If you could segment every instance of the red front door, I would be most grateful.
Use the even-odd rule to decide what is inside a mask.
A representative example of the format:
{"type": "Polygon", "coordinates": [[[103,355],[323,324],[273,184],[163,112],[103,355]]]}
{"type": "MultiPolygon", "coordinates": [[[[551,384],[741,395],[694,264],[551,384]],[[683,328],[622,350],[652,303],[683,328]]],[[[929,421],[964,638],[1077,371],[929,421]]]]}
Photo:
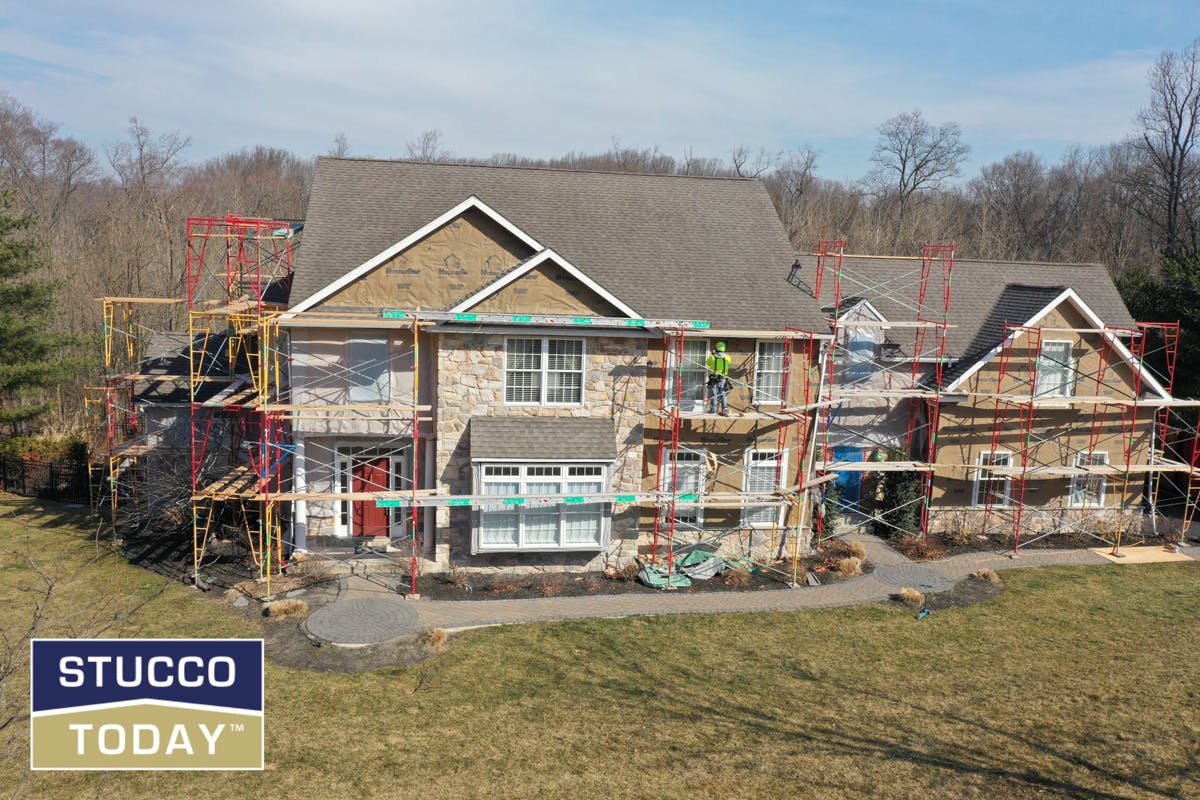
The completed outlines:
{"type": "MultiPolygon", "coordinates": [[[[376,492],[390,490],[390,465],[388,457],[379,457],[354,462],[352,469],[351,492],[376,492]]],[[[358,537],[389,536],[389,509],[377,507],[373,500],[352,502],[352,535],[358,537]]]]}

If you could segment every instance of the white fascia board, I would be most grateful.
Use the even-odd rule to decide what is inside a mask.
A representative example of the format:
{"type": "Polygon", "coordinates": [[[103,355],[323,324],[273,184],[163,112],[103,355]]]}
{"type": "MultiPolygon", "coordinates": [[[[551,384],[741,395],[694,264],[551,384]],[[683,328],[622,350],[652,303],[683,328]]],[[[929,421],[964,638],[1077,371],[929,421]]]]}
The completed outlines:
{"type": "Polygon", "coordinates": [[[284,320],[295,314],[309,309],[323,301],[361,277],[469,210],[475,209],[486,215],[532,249],[539,252],[544,249],[541,244],[476,196],[472,195],[465,200],[320,290],[281,315],[284,320]]]}
{"type": "Polygon", "coordinates": [[[628,317],[638,319],[643,317],[593,280],[582,271],[551,249],[545,249],[508,273],[480,290],[449,310],[452,314],[464,312],[496,293],[547,261],[551,260],[628,317]]]}
{"type": "Polygon", "coordinates": [[[887,318],[867,299],[862,299],[848,309],[837,317],[839,327],[843,326],[848,327],[855,324],[855,320],[847,319],[848,316],[858,310],[863,309],[873,317],[876,322],[883,323],[888,322],[887,318]]]}
{"type": "MultiPolygon", "coordinates": [[[[1083,300],[1073,289],[1068,288],[1024,323],[1022,327],[1033,327],[1042,319],[1065,300],[1070,300],[1092,325],[1099,330],[1106,327],[1101,319],[1083,300]]],[[[1141,364],[1123,343],[1116,331],[1107,331],[1103,335],[1109,338],[1115,351],[1140,373],[1147,385],[1163,399],[1172,399],[1165,389],[1141,364]]],[[[1017,330],[982,357],[963,374],[942,391],[946,393],[951,393],[982,368],[988,362],[1023,334],[1023,330],[1017,330]]]]}

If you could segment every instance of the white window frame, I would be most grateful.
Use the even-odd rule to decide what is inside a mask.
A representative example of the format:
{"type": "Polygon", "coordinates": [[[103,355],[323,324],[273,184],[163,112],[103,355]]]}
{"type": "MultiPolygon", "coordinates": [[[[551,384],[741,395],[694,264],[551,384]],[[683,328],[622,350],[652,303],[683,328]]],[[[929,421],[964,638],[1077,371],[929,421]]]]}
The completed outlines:
{"type": "MultiPolygon", "coordinates": [[[[489,512],[480,506],[474,509],[472,531],[472,554],[483,554],[515,552],[595,552],[603,550],[609,545],[611,530],[611,503],[580,504],[585,506],[600,505],[600,541],[591,543],[566,543],[567,524],[572,516],[584,513],[578,504],[559,504],[515,505],[501,513],[517,513],[518,544],[503,546],[486,545],[482,540],[483,516],[489,512]],[[556,544],[542,542],[526,543],[525,519],[527,514],[547,513],[555,510],[558,515],[558,536],[556,544]]],[[[547,483],[557,480],[562,490],[552,494],[592,494],[596,492],[572,491],[572,483],[600,483],[600,493],[609,493],[611,471],[609,463],[592,461],[517,461],[491,460],[477,462],[473,465],[475,494],[485,495],[484,486],[489,483],[518,483],[517,496],[531,494],[527,490],[529,483],[547,483]],[[490,467],[516,469],[516,476],[489,476],[487,472],[490,467]],[[559,468],[559,476],[532,474],[537,470],[559,468]],[[571,475],[572,468],[599,472],[595,475],[571,475]]]]}
{"type": "MultiPolygon", "coordinates": [[[[772,469],[777,469],[777,481],[773,475],[772,480],[775,490],[781,489],[787,473],[787,451],[781,451],[751,448],[744,451],[743,462],[743,491],[748,492],[753,491],[751,484],[751,471],[755,464],[755,456],[764,455],[771,457],[767,459],[759,459],[757,463],[769,463],[772,469]]],[[[769,521],[757,522],[751,521],[750,517],[756,511],[761,511],[772,506],[745,506],[742,512],[742,527],[757,528],[767,528],[783,524],[786,507],[780,505],[776,510],[776,518],[774,522],[769,521]]]]}
{"type": "Polygon", "coordinates": [[[782,399],[786,392],[786,387],[782,385],[785,373],[785,350],[784,343],[779,340],[762,339],[764,340],[756,340],[753,383],[753,397],[752,404],[757,406],[766,405],[782,405],[782,399]],[[779,347],[779,369],[769,371],[762,369],[763,359],[762,349],[764,345],[774,345],[779,347]],[[778,376],[780,385],[779,396],[773,399],[767,396],[761,384],[761,378],[767,375],[778,376]]]}
{"type": "MultiPolygon", "coordinates": [[[[345,494],[350,492],[352,487],[352,467],[354,462],[374,453],[374,457],[387,457],[389,461],[389,491],[404,491],[411,488],[411,469],[407,451],[375,447],[366,443],[342,443],[334,445],[334,494],[345,494]]],[[[340,538],[353,538],[352,500],[335,500],[334,535],[340,538]]],[[[391,539],[407,535],[406,524],[411,518],[411,510],[402,508],[390,508],[388,532],[391,539]]]]}
{"type": "Polygon", "coordinates": [[[347,400],[352,404],[388,405],[390,401],[392,387],[391,374],[391,342],[389,336],[366,336],[352,335],[347,337],[345,345],[345,359],[344,366],[347,372],[347,400]],[[373,366],[379,366],[382,376],[370,387],[356,383],[361,376],[360,366],[352,357],[354,343],[382,346],[382,360],[369,362],[373,366]]]}
{"type": "MultiPolygon", "coordinates": [[[[1073,509],[1092,508],[1104,508],[1106,498],[1107,476],[1088,474],[1072,476],[1068,492],[1068,507],[1073,509]],[[1093,502],[1088,501],[1087,489],[1090,482],[1095,482],[1097,501],[1093,502]]],[[[1085,452],[1075,454],[1074,467],[1097,466],[1105,466],[1109,464],[1107,451],[1094,451],[1091,455],[1091,464],[1086,466],[1083,462],[1088,459],[1089,454],[1085,452]]]]}
{"type": "MultiPolygon", "coordinates": [[[[984,508],[988,506],[983,500],[981,492],[984,483],[990,481],[1004,481],[1004,503],[992,503],[991,508],[1007,508],[1011,506],[1012,498],[1012,475],[1004,475],[994,478],[992,471],[976,468],[974,478],[972,505],[976,508],[984,508]]],[[[1007,450],[996,450],[994,451],[982,451],[977,454],[976,463],[977,467],[984,467],[984,457],[1004,456],[1008,460],[1004,465],[993,462],[987,466],[1001,466],[1012,467],[1013,453],[1007,450]]]]}
{"type": "Polygon", "coordinates": [[[846,330],[845,356],[839,366],[839,384],[844,385],[852,385],[866,383],[879,372],[880,366],[878,362],[880,344],[872,330],[861,326],[855,327],[853,322],[848,322],[846,330]],[[855,344],[869,342],[871,346],[871,353],[869,358],[862,358],[856,351],[855,344]],[[853,377],[855,369],[865,366],[864,375],[853,377]]]}
{"type": "MultiPolygon", "coordinates": [[[[708,371],[706,360],[710,352],[708,339],[684,338],[684,362],[682,366],[682,388],[684,395],[682,410],[686,411],[691,410],[689,403],[694,403],[698,400],[703,406],[707,401],[707,389],[708,371]],[[694,343],[702,344],[704,349],[703,356],[698,365],[688,360],[687,348],[694,343]],[[691,381],[697,381],[699,388],[698,398],[687,399],[686,394],[691,381]]],[[[666,369],[666,383],[664,387],[664,408],[674,407],[676,399],[675,394],[675,380],[676,376],[675,363],[676,358],[675,351],[669,345],[665,353],[666,369]]]]}
{"type": "MultiPolygon", "coordinates": [[[[504,362],[503,366],[504,380],[502,389],[505,406],[513,406],[582,407],[586,388],[587,364],[587,353],[586,340],[578,337],[553,337],[505,336],[503,344],[504,354],[504,362]],[[535,401],[508,401],[509,351],[509,342],[513,340],[539,341],[541,345],[539,377],[539,399],[535,401]],[[580,347],[580,367],[578,371],[551,370],[549,366],[550,350],[549,342],[553,340],[578,342],[580,347]],[[580,399],[576,402],[549,402],[546,397],[549,390],[549,376],[553,373],[569,374],[576,373],[580,378],[580,399]]],[[[521,370],[521,372],[533,372],[530,370],[521,370]]]]}
{"type": "MultiPolygon", "coordinates": [[[[678,456],[684,456],[682,463],[698,472],[698,487],[697,494],[703,495],[707,476],[707,451],[702,449],[690,450],[664,451],[664,457],[668,459],[668,463],[661,473],[659,491],[671,493],[672,472],[680,462],[678,456]]],[[[703,529],[704,519],[703,506],[676,508],[675,518],[677,525],[681,523],[692,529],[703,529]]],[[[676,495],[687,493],[676,480],[676,495]]],[[[665,521],[667,508],[664,504],[660,513],[665,521]]]]}
{"type": "Polygon", "coordinates": [[[1073,340],[1057,339],[1048,339],[1041,342],[1036,363],[1036,382],[1034,388],[1034,396],[1040,399],[1065,398],[1073,396],[1075,381],[1075,369],[1074,344],[1073,340]],[[1067,351],[1067,357],[1065,363],[1050,359],[1046,354],[1046,345],[1066,345],[1067,351]],[[1046,373],[1046,366],[1055,374],[1062,372],[1062,376],[1053,389],[1042,390],[1043,377],[1046,373]]]}

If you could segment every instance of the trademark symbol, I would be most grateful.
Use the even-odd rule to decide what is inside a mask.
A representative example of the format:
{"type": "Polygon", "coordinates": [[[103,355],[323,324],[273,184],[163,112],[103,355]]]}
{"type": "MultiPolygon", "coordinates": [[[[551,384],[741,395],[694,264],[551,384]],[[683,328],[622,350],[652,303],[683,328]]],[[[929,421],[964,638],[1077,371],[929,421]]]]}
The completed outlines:
{"type": "Polygon", "coordinates": [[[243,723],[230,723],[229,729],[231,733],[244,733],[245,727],[243,723]]]}

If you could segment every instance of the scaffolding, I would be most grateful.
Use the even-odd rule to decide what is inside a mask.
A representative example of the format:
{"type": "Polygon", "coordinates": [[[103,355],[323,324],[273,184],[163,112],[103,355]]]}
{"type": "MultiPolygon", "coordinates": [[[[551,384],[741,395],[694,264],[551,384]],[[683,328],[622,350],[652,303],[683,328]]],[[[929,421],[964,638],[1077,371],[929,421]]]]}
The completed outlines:
{"type": "Polygon", "coordinates": [[[1200,438],[1190,413],[1198,403],[1171,398],[1181,330],[1176,322],[1137,323],[1129,328],[1004,323],[998,347],[984,358],[996,374],[994,385],[982,386],[977,379],[948,393],[949,371],[962,378],[962,353],[948,354],[955,248],[948,244],[927,244],[919,258],[846,255],[844,240],[819,241],[810,288],[798,261],[789,279],[821,301],[833,336],[823,363],[832,385],[815,418],[820,457],[813,461],[807,503],[815,509],[814,542],[840,534],[823,523],[830,486],[899,472],[914,475],[919,483],[919,515],[913,528],[899,528],[888,520],[903,507],[864,509],[833,496],[833,505],[859,523],[921,539],[959,523],[934,520],[943,513],[976,517],[968,526],[980,537],[1001,536],[1014,552],[1059,532],[1098,539],[1117,553],[1140,515],[1157,531],[1163,522],[1161,493],[1174,493],[1180,533],[1190,526],[1200,494],[1200,438]],[[1066,506],[1034,502],[1028,494],[1048,480],[1070,482],[1066,506]],[[861,461],[838,460],[839,442],[876,454],[861,461]],[[957,461],[941,452],[948,441],[977,458],[957,461]],[[980,421],[944,428],[947,413],[964,420],[976,412],[980,421]],[[972,483],[971,499],[955,504],[950,493],[972,483]],[[1108,483],[1117,484],[1119,503],[1104,502],[1108,483]],[[869,423],[862,408],[877,404],[869,423]],[[1075,359],[1072,349],[1097,356],[1075,359]],[[1066,357],[1056,360],[1052,354],[1065,346],[1066,357]],[[965,443],[988,432],[984,441],[965,443]]]}
{"type": "MultiPolygon", "coordinates": [[[[1191,523],[1200,491],[1200,435],[1189,416],[1196,403],[1171,399],[1180,334],[1177,323],[1139,323],[1135,328],[1054,328],[1006,323],[993,362],[998,375],[993,388],[947,388],[955,357],[949,350],[955,246],[927,244],[919,258],[894,258],[885,279],[855,264],[842,239],[818,242],[812,288],[829,330],[716,330],[703,320],[427,311],[419,309],[289,311],[287,307],[301,223],[226,217],[188,219],[185,299],[103,298],[105,380],[88,399],[105,416],[94,468],[97,504],[105,506],[114,530],[145,523],[148,494],[162,474],[146,462],[186,464],[193,578],[199,581],[215,538],[241,537],[258,576],[267,583],[289,565],[297,543],[291,522],[314,505],[336,506],[352,528],[373,509],[384,509],[386,533],[362,547],[407,568],[410,592],[415,595],[422,557],[434,555],[428,534],[438,507],[607,505],[611,511],[637,509],[639,543],[673,589],[679,560],[694,552],[717,553],[800,584],[802,559],[847,528],[831,524],[833,512],[860,513],[835,490],[843,483],[909,472],[918,480],[914,529],[897,531],[921,538],[933,533],[947,483],[983,485],[982,502],[971,502],[981,536],[1005,531],[1015,551],[1062,529],[1098,537],[1117,550],[1129,537],[1128,513],[1144,501],[1157,527],[1161,494],[1178,495],[1182,528],[1191,523]],[[430,467],[436,389],[423,373],[431,326],[454,326],[645,332],[649,337],[646,406],[636,410],[656,439],[642,441],[645,481],[637,490],[555,494],[451,494],[438,486],[430,467]],[[293,336],[323,331],[386,330],[386,348],[362,360],[293,346],[293,336]],[[944,444],[962,435],[943,429],[947,413],[968,403],[991,419],[975,428],[989,446],[987,459],[954,461],[944,455],[944,444]],[[707,395],[707,340],[728,339],[749,367],[729,376],[730,414],[720,414],[707,395]],[[1084,519],[1043,524],[1049,512],[1028,498],[1036,480],[1069,479],[1084,519]],[[1046,364],[1043,336],[1062,332],[1092,345],[1099,360],[1046,364]],[[183,413],[153,427],[138,412],[138,395],[158,386],[183,413]],[[1104,512],[1103,491],[1110,480],[1121,485],[1116,528],[1097,533],[1086,520],[1092,501],[1104,512]],[[1075,445],[1060,446],[1048,462],[1045,417],[1065,410],[1075,445]],[[371,430],[368,450],[347,452],[322,442],[323,432],[371,430]],[[1093,392],[1047,398],[1042,387],[1048,368],[1093,392]],[[148,308],[181,331],[153,346],[159,333],[139,319],[148,308]],[[411,377],[383,395],[368,397],[379,370],[411,377]],[[303,463],[311,457],[329,465],[333,483],[318,484],[303,463]],[[849,461],[844,443],[858,441],[881,456],[849,461]],[[1101,459],[1116,427],[1120,462],[1101,459]],[[1005,462],[994,457],[1014,435],[1018,444],[1005,462]],[[1145,366],[1151,361],[1165,365],[1156,379],[1145,366]]],[[[879,507],[857,521],[896,527],[879,507]]],[[[303,549],[320,556],[315,533],[303,549]]]]}

